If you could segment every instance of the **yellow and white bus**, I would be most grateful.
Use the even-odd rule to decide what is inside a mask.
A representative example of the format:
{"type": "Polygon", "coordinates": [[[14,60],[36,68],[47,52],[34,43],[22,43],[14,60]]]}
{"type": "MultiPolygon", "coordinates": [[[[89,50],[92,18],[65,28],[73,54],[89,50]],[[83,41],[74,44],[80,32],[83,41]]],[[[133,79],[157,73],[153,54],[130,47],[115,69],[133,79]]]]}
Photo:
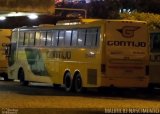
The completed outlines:
{"type": "Polygon", "coordinates": [[[7,46],[10,42],[11,33],[11,29],[0,29],[0,76],[4,78],[4,80],[8,80],[7,70],[8,66],[8,57],[7,59],[5,52],[6,54],[6,44],[7,46]]]}
{"type": "Polygon", "coordinates": [[[149,81],[151,86],[153,87],[154,86],[160,86],[160,31],[154,31],[153,33],[153,30],[150,34],[150,48],[151,46],[150,53],[150,69],[149,74],[150,72],[150,81],[149,81]]]}
{"type": "Polygon", "coordinates": [[[147,23],[139,21],[119,20],[103,20],[81,19],[77,24],[74,22],[62,22],[56,25],[52,26],[42,25],[38,27],[27,27],[17,28],[12,31],[11,46],[9,58],[9,71],[8,69],[9,78],[14,79],[19,79],[22,85],[26,85],[30,82],[42,82],[51,83],[55,85],[63,85],[66,91],[74,90],[77,92],[81,91],[83,87],[108,87],[112,86],[119,87],[147,87],[149,79],[148,73],[149,59],[149,45],[148,43],[149,39],[147,31],[147,23]]]}

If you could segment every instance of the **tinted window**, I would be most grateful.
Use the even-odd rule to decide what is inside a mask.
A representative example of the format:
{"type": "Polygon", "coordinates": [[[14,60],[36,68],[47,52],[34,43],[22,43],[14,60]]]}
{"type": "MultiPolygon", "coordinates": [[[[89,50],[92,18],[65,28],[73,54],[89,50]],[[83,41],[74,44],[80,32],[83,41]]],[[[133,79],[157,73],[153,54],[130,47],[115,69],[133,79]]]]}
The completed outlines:
{"type": "Polygon", "coordinates": [[[41,32],[40,39],[40,44],[41,46],[45,46],[46,40],[46,32],[41,32]]]}
{"type": "Polygon", "coordinates": [[[52,44],[53,46],[57,46],[58,40],[58,34],[59,34],[58,30],[53,30],[52,40],[52,44]]]}
{"type": "Polygon", "coordinates": [[[78,31],[77,30],[73,30],[72,35],[72,43],[71,41],[72,46],[77,46],[78,31]]]}
{"type": "Polygon", "coordinates": [[[29,45],[33,46],[35,41],[35,32],[30,32],[30,36],[29,45]]]}
{"type": "Polygon", "coordinates": [[[40,45],[40,32],[36,32],[35,39],[35,45],[38,46],[40,45]]]}
{"type": "Polygon", "coordinates": [[[24,32],[22,30],[19,34],[19,46],[22,46],[24,42],[24,32]]]}
{"type": "Polygon", "coordinates": [[[58,42],[58,46],[61,46],[59,47],[64,46],[64,39],[65,31],[64,30],[60,30],[59,35],[58,39],[59,37],[58,41],[59,40],[58,42]]]}
{"type": "Polygon", "coordinates": [[[24,45],[27,46],[29,45],[29,40],[30,36],[29,32],[25,32],[25,36],[24,45]]]}
{"type": "Polygon", "coordinates": [[[51,32],[47,32],[47,40],[46,44],[47,46],[51,46],[52,44],[52,32],[50,31],[51,32]]]}
{"type": "Polygon", "coordinates": [[[72,30],[66,30],[65,35],[65,46],[69,47],[71,43],[71,40],[72,30]]]}
{"type": "Polygon", "coordinates": [[[78,46],[80,47],[84,46],[85,39],[86,29],[79,29],[78,32],[78,46]]]}
{"type": "Polygon", "coordinates": [[[151,36],[151,51],[154,52],[160,52],[160,34],[158,33],[152,33],[151,36]]]}
{"type": "Polygon", "coordinates": [[[96,41],[97,37],[97,29],[93,28],[90,29],[87,29],[86,41],[85,46],[90,46],[88,47],[93,46],[97,45],[96,44],[97,39],[96,41]]]}

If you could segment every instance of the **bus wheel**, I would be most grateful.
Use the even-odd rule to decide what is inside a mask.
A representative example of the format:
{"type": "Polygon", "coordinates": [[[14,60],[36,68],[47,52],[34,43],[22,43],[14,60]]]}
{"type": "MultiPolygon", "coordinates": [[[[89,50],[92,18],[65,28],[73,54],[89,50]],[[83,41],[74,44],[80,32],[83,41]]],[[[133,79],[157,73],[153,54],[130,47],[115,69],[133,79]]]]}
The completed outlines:
{"type": "Polygon", "coordinates": [[[23,69],[20,69],[18,73],[18,78],[20,81],[20,85],[25,86],[26,86],[30,83],[27,81],[25,81],[25,75],[23,69]]]}
{"type": "Polygon", "coordinates": [[[73,87],[75,91],[75,92],[79,93],[77,92],[82,92],[82,79],[80,74],[78,73],[74,78],[74,83],[73,87]]]}
{"type": "Polygon", "coordinates": [[[71,92],[72,84],[71,74],[68,72],[67,72],[64,77],[64,84],[65,88],[64,86],[65,90],[65,91],[69,92],[70,90],[71,92]]]}
{"type": "Polygon", "coordinates": [[[4,81],[8,81],[8,75],[5,73],[3,73],[2,76],[4,79],[4,81]]]}

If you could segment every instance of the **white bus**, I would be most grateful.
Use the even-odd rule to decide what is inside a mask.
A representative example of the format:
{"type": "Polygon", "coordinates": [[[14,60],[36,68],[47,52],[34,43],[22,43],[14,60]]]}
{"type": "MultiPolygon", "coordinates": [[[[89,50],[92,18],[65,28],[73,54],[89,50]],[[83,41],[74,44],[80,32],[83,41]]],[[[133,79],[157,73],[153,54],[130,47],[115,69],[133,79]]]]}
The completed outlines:
{"type": "Polygon", "coordinates": [[[11,45],[11,49],[9,57],[9,71],[8,69],[9,78],[14,79],[19,79],[22,84],[26,85],[30,82],[42,82],[51,83],[55,85],[63,85],[66,91],[74,90],[77,92],[81,91],[83,87],[108,87],[112,86],[119,87],[147,87],[149,78],[148,72],[149,60],[149,47],[148,43],[149,39],[147,31],[147,23],[139,21],[119,20],[107,20],[81,19],[77,24],[74,22],[63,22],[53,26],[25,27],[17,28],[12,31],[11,45]]]}
{"type": "Polygon", "coordinates": [[[150,35],[150,45],[151,49],[150,54],[150,72],[149,70],[150,76],[150,81],[149,81],[151,86],[160,86],[160,31],[153,31],[155,32],[151,32],[150,35]]]}

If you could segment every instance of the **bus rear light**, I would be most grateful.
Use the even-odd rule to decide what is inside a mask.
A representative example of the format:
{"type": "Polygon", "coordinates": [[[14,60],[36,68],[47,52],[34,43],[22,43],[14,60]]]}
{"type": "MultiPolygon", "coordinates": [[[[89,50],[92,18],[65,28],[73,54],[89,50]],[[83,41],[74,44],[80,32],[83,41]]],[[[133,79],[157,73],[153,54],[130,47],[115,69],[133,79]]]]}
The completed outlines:
{"type": "Polygon", "coordinates": [[[101,72],[104,73],[106,72],[106,65],[105,64],[101,64],[101,72]]]}
{"type": "Polygon", "coordinates": [[[149,74],[149,66],[146,66],[145,72],[148,77],[149,74]]]}

